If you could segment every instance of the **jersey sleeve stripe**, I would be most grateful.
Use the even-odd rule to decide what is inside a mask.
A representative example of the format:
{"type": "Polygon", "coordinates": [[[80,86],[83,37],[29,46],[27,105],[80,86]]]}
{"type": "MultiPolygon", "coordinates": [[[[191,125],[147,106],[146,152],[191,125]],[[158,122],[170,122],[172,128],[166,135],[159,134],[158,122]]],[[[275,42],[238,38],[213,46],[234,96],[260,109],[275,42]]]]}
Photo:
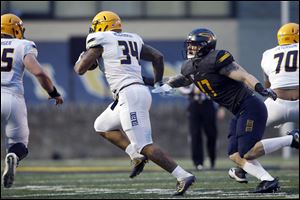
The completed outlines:
{"type": "Polygon", "coordinates": [[[229,53],[225,53],[218,61],[218,63],[220,63],[224,61],[224,60],[230,56],[230,54],[229,53]]]}

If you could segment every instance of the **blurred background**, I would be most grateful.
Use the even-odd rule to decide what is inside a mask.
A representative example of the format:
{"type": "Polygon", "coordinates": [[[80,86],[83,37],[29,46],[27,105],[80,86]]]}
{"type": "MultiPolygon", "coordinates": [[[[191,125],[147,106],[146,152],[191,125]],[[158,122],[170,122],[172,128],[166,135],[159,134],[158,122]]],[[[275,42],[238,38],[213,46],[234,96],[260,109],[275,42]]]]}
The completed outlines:
{"type": "MultiPolygon", "coordinates": [[[[14,13],[22,19],[26,28],[25,37],[35,42],[39,52],[38,59],[51,76],[65,100],[65,104],[58,108],[47,100],[47,94],[43,92],[38,83],[31,75],[26,73],[24,78],[25,94],[28,110],[28,118],[30,131],[29,158],[34,159],[102,158],[107,157],[123,157],[127,155],[94,133],[93,125],[96,118],[112,100],[109,89],[102,73],[99,69],[79,77],[73,72],[73,67],[81,51],[85,50],[85,40],[93,17],[100,11],[109,10],[117,13],[121,18],[124,31],[137,33],[149,44],[160,50],[164,54],[165,62],[165,77],[169,77],[179,73],[183,59],[182,55],[183,43],[188,33],[195,28],[204,27],[213,31],[217,37],[217,49],[226,49],[234,55],[235,60],[249,72],[263,82],[263,73],[259,65],[264,51],[277,45],[277,31],[283,23],[292,22],[299,23],[299,1],[157,1],[38,1],[1,1],[1,14],[8,13],[14,13]]],[[[158,95],[153,95],[153,102],[151,110],[152,129],[154,142],[165,149],[173,157],[190,157],[190,142],[186,114],[187,98],[178,94],[174,97],[162,97],[158,95]]],[[[229,122],[232,115],[227,111],[225,120],[218,122],[218,157],[227,157],[227,138],[229,122]]],[[[153,74],[151,63],[142,63],[144,75],[149,76],[153,74]]],[[[280,136],[278,129],[268,128],[264,137],[280,136]]],[[[289,159],[293,155],[298,155],[298,151],[288,150],[284,152],[277,152],[277,155],[283,153],[285,158],[289,159]]],[[[1,125],[1,159],[5,154],[5,149],[3,145],[4,133],[1,125]]]]}

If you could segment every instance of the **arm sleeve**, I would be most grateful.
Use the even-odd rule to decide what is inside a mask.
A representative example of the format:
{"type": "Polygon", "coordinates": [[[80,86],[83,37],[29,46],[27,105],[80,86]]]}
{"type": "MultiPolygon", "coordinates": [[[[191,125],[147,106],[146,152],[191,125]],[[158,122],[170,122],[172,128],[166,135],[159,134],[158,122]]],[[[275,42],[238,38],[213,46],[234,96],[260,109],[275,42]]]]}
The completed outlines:
{"type": "Polygon", "coordinates": [[[24,47],[24,54],[23,58],[28,54],[33,54],[36,58],[38,55],[38,53],[37,48],[34,42],[30,41],[26,43],[24,47]]]}
{"type": "Polygon", "coordinates": [[[182,87],[183,86],[187,86],[191,84],[192,82],[191,80],[182,75],[178,75],[174,77],[171,77],[167,83],[169,85],[174,88],[182,87]]]}

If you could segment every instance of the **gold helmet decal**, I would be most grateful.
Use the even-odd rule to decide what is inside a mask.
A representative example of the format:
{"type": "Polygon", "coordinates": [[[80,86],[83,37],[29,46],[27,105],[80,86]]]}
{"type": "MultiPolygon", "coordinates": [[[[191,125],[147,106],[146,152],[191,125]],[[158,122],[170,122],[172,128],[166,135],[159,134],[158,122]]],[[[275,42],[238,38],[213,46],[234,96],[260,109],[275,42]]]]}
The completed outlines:
{"type": "Polygon", "coordinates": [[[285,45],[289,44],[298,43],[299,41],[299,25],[295,23],[288,23],[284,25],[279,29],[277,34],[278,42],[279,45],[285,45]]]}
{"type": "Polygon", "coordinates": [[[10,14],[5,14],[1,15],[1,34],[9,35],[13,37],[14,38],[23,39],[24,37],[25,28],[24,28],[22,20],[18,17],[16,15],[12,14],[8,13],[10,14]]]}
{"type": "Polygon", "coordinates": [[[113,12],[109,11],[103,11],[101,12],[100,12],[93,18],[91,27],[90,28],[90,32],[102,32],[119,29],[119,30],[123,29],[121,27],[121,20],[119,16],[113,12]]]}

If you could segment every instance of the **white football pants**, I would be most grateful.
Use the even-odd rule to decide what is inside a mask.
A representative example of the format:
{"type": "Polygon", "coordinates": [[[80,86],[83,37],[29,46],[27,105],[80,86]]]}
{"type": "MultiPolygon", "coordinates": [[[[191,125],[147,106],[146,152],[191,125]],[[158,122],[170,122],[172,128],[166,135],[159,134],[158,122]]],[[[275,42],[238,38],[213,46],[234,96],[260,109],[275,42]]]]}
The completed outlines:
{"type": "Polygon", "coordinates": [[[5,131],[5,140],[6,150],[8,150],[13,144],[18,143],[23,143],[27,148],[28,142],[29,132],[27,116],[27,111],[25,101],[23,96],[21,95],[9,93],[1,91],[1,127],[2,125],[5,131]]]}
{"type": "Polygon", "coordinates": [[[294,101],[290,101],[277,98],[275,102],[270,98],[265,99],[265,104],[267,108],[268,112],[267,126],[277,126],[283,124],[287,122],[293,122],[299,124],[299,100],[294,101]]]}
{"type": "Polygon", "coordinates": [[[153,143],[152,138],[151,126],[149,112],[151,105],[152,101],[152,97],[148,88],[143,85],[135,84],[127,87],[120,91],[119,96],[119,101],[116,107],[112,111],[111,108],[112,103],[108,106],[104,112],[95,120],[94,127],[97,132],[104,132],[116,130],[123,130],[126,134],[130,141],[137,149],[136,149],[139,154],[142,149],[145,146],[153,143]]]}

